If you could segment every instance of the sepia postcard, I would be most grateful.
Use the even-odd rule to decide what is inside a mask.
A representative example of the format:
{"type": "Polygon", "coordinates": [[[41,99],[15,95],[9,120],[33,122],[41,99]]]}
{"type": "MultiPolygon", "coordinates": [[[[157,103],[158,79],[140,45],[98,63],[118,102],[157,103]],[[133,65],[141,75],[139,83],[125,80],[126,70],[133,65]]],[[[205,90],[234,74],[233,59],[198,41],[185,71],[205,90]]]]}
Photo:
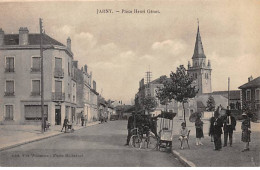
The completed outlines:
{"type": "Polygon", "coordinates": [[[80,0],[57,1],[53,0],[2,0],[0,4],[0,167],[7,167],[259,167],[260,121],[260,54],[260,0],[255,0],[133,0],[116,1],[80,0]]]}

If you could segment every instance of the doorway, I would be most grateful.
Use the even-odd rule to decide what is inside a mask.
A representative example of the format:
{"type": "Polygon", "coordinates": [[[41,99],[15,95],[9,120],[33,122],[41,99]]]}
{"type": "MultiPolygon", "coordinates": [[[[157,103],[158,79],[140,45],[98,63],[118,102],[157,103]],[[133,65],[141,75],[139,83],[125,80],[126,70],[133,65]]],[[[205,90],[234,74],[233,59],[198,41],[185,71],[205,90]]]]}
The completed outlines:
{"type": "Polygon", "coordinates": [[[55,107],[55,125],[61,125],[61,106],[57,105],[55,107]]]}

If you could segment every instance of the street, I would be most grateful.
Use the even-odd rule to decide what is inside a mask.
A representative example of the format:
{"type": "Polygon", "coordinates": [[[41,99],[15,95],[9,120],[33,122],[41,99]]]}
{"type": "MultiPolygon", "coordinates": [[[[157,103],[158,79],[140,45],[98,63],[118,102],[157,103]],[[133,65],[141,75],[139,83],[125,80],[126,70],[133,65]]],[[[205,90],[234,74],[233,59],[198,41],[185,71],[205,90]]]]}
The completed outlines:
{"type": "Polygon", "coordinates": [[[44,166],[53,166],[58,167],[69,166],[78,167],[82,166],[95,167],[114,167],[112,166],[120,167],[124,166],[129,167],[153,167],[157,166],[170,167],[177,167],[184,166],[169,152],[165,152],[146,150],[145,149],[139,150],[124,145],[126,141],[127,132],[126,127],[127,121],[114,121],[85,128],[71,133],[65,134],[47,139],[32,143],[20,146],[15,148],[0,152],[0,166],[21,166],[25,167],[44,166]]]}

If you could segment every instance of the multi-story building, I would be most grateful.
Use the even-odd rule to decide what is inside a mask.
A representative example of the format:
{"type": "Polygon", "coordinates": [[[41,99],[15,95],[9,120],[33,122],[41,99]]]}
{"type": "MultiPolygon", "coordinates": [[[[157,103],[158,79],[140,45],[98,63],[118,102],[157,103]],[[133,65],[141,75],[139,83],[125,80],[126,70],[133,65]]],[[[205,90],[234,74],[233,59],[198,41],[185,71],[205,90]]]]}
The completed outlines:
{"type": "MultiPolygon", "coordinates": [[[[182,104],[174,100],[173,100],[165,105],[161,104],[158,98],[157,97],[157,91],[161,88],[163,87],[163,81],[168,79],[170,79],[165,76],[162,76],[154,80],[147,84],[144,84],[144,83],[143,79],[140,81],[139,86],[140,84],[139,91],[136,95],[136,104],[139,105],[141,110],[143,109],[142,103],[142,99],[146,96],[150,96],[155,98],[157,102],[157,106],[154,111],[150,113],[152,116],[156,116],[162,112],[160,111],[167,111],[174,112],[178,114],[178,117],[183,117],[183,108],[182,104]]],[[[185,115],[187,118],[191,114],[197,110],[197,106],[195,100],[190,98],[188,103],[185,103],[185,115]]]]}
{"type": "MultiPolygon", "coordinates": [[[[28,29],[21,27],[19,30],[19,34],[5,34],[1,28],[0,31],[0,69],[0,86],[1,90],[0,99],[0,122],[4,124],[19,124],[38,123],[41,119],[41,75],[40,68],[41,70],[40,45],[40,34],[30,34],[28,29]]],[[[43,34],[43,56],[44,88],[44,115],[51,124],[52,125],[60,125],[66,115],[71,121],[75,115],[76,101],[76,83],[72,78],[71,69],[72,71],[72,66],[73,54],[71,50],[71,41],[68,37],[66,46],[46,34],[43,34]]]]}
{"type": "Polygon", "coordinates": [[[85,66],[80,69],[78,67],[78,61],[73,61],[74,68],[74,72],[76,76],[77,88],[76,87],[77,101],[77,113],[76,118],[77,116],[77,121],[79,124],[82,115],[84,116],[85,120],[89,122],[93,121],[98,120],[98,109],[97,105],[98,99],[98,94],[96,90],[96,82],[92,80],[92,72],[88,73],[88,69],[87,65],[83,65],[85,66]]]}
{"type": "Polygon", "coordinates": [[[239,89],[241,89],[242,95],[242,107],[246,107],[244,106],[247,105],[248,109],[256,114],[258,119],[260,119],[260,77],[258,77],[254,79],[251,77],[249,77],[248,80],[248,82],[240,86],[239,89]]]}

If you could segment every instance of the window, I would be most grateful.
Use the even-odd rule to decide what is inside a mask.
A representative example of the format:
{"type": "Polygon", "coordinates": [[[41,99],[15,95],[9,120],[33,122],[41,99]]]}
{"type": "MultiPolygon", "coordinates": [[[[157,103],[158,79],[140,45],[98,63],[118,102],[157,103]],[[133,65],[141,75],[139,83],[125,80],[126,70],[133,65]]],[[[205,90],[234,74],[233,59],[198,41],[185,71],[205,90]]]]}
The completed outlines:
{"type": "Polygon", "coordinates": [[[250,101],[251,99],[251,91],[252,90],[248,89],[246,91],[246,101],[250,101]]]}
{"type": "Polygon", "coordinates": [[[255,90],[255,100],[260,100],[260,89],[259,88],[255,90]]]}
{"type": "MultiPolygon", "coordinates": [[[[25,116],[25,120],[41,120],[41,105],[26,105],[24,106],[25,112],[24,110],[25,116]]],[[[44,116],[48,121],[48,106],[46,105],[44,105],[44,116]]]]}
{"type": "Polygon", "coordinates": [[[41,67],[41,58],[39,57],[32,57],[32,66],[31,71],[34,72],[39,72],[41,67]]]}
{"type": "Polygon", "coordinates": [[[260,104],[259,103],[255,105],[255,109],[256,111],[260,110],[260,104]]]}
{"type": "Polygon", "coordinates": [[[70,77],[70,63],[68,61],[68,74],[70,77]]]}
{"type": "Polygon", "coordinates": [[[14,94],[14,80],[7,80],[6,83],[6,87],[5,96],[13,96],[14,94]]]}
{"type": "Polygon", "coordinates": [[[6,57],[6,66],[5,71],[8,72],[14,72],[14,57],[6,57]]]}
{"type": "Polygon", "coordinates": [[[32,90],[31,95],[34,96],[39,96],[40,94],[40,80],[32,80],[32,90]]]}
{"type": "Polygon", "coordinates": [[[208,79],[208,73],[205,73],[205,79],[208,79]]]}
{"type": "Polygon", "coordinates": [[[64,75],[64,73],[62,67],[62,58],[59,58],[55,57],[55,68],[54,77],[63,77],[64,75]]]}
{"type": "Polygon", "coordinates": [[[13,120],[13,105],[5,105],[5,120],[13,120]]]}

